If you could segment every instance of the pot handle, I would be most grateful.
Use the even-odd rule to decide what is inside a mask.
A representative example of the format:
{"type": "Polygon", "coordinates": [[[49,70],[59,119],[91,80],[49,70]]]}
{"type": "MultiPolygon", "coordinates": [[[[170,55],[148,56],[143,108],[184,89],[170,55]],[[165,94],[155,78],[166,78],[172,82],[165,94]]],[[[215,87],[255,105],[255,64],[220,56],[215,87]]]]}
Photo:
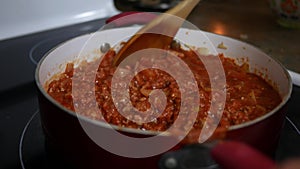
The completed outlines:
{"type": "Polygon", "coordinates": [[[162,155],[158,163],[159,169],[193,169],[197,168],[206,169],[220,169],[218,165],[212,158],[210,155],[211,147],[211,145],[204,143],[206,144],[191,144],[187,145],[180,149],[175,151],[171,151],[166,153],[162,155]]]}
{"type": "Polygon", "coordinates": [[[243,143],[234,141],[223,141],[219,142],[198,144],[191,144],[186,146],[179,150],[175,151],[168,152],[161,156],[161,158],[159,161],[159,169],[192,169],[196,168],[207,169],[275,169],[277,164],[269,158],[258,151],[247,145],[243,143]]]}
{"type": "Polygon", "coordinates": [[[132,11],[130,12],[125,12],[115,15],[111,17],[106,20],[106,24],[112,24],[116,27],[120,27],[125,26],[137,24],[145,24],[149,22],[158,16],[157,14],[148,12],[144,12],[132,11]],[[124,17],[126,17],[127,18],[122,19],[120,19],[124,17]],[[128,16],[130,16],[131,14],[131,17],[127,17],[128,16]]]}

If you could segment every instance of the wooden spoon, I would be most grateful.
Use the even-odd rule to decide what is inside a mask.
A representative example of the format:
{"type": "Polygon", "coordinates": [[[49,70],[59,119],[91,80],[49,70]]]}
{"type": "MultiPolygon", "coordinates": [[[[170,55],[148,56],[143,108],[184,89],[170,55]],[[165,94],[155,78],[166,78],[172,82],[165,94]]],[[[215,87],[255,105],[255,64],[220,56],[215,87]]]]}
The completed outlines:
{"type": "MultiPolygon", "coordinates": [[[[160,15],[156,18],[143,27],[133,36],[128,40],[115,56],[113,61],[113,65],[117,66],[128,56],[132,54],[137,51],[148,48],[155,48],[164,49],[168,48],[177,32],[185,20],[185,19],[199,2],[201,0],[185,0],[176,5],[175,7],[160,15]],[[183,18],[179,20],[177,17],[183,18]]],[[[130,61],[135,61],[134,59],[130,61]]]]}

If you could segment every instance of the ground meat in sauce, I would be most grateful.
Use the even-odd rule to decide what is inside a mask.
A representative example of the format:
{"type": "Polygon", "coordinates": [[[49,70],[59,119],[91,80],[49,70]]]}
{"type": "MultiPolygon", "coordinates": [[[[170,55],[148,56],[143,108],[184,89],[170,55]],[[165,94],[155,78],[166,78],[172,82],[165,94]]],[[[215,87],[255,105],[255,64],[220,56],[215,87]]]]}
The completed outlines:
{"type": "MultiPolygon", "coordinates": [[[[120,126],[148,130],[163,131],[169,128],[176,119],[180,109],[181,95],[176,82],[168,73],[157,69],[150,69],[144,70],[137,74],[132,80],[130,84],[130,99],[134,107],[141,111],[149,110],[149,93],[154,89],[160,89],[165,93],[167,100],[167,104],[165,108],[160,106],[158,101],[157,111],[164,111],[158,118],[153,121],[143,124],[139,124],[129,120],[121,115],[117,110],[114,104],[110,93],[112,77],[117,67],[110,66],[115,53],[112,49],[104,57],[100,64],[96,61],[89,63],[85,62],[75,69],[72,63],[67,64],[65,72],[59,75],[59,78],[53,80],[46,86],[48,94],[64,106],[71,110],[81,106],[81,114],[97,120],[102,120],[98,113],[90,109],[93,105],[92,101],[94,93],[88,91],[86,95],[78,95],[79,101],[74,106],[72,92],[72,80],[73,76],[82,76],[82,81],[78,84],[82,90],[95,87],[95,94],[98,106],[107,122],[120,126]],[[94,79],[95,84],[86,83],[87,78],[94,79]],[[90,77],[95,73],[97,77],[90,77]]],[[[222,118],[218,126],[226,128],[230,126],[240,124],[252,120],[265,114],[275,108],[281,101],[279,93],[260,77],[254,74],[249,73],[246,65],[239,66],[231,59],[218,54],[225,70],[226,80],[226,103],[222,118]]],[[[186,62],[192,71],[198,84],[199,92],[200,96],[198,117],[193,125],[194,129],[201,129],[208,113],[211,100],[210,81],[204,65],[194,52],[181,49],[172,49],[182,60],[186,62]]],[[[214,58],[218,56],[200,56],[206,59],[214,58]]],[[[157,62],[165,62],[169,59],[163,57],[157,62]]],[[[142,65],[148,63],[141,60],[137,63],[142,65]]],[[[127,67],[125,71],[132,71],[133,67],[127,67]]],[[[142,117],[137,116],[132,118],[138,119],[142,117]]]]}

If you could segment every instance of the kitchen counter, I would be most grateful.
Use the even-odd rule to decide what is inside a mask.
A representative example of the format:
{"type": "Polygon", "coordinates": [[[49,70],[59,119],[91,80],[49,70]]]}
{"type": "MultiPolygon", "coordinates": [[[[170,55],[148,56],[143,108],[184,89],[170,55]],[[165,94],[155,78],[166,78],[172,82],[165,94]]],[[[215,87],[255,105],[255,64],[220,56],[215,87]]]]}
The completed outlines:
{"type": "MultiPolygon", "coordinates": [[[[267,2],[268,1],[254,0],[250,1],[244,0],[202,0],[196,7],[187,19],[190,22],[197,26],[201,30],[223,35],[244,41],[253,45],[259,48],[282,63],[289,69],[300,73],[300,52],[299,48],[300,40],[300,29],[290,29],[279,26],[276,21],[276,17],[274,13],[273,14],[267,2]]],[[[136,11],[143,10],[135,7],[134,3],[127,3],[122,0],[115,0],[115,4],[118,9],[122,11],[130,11],[134,10],[136,11]]]]}

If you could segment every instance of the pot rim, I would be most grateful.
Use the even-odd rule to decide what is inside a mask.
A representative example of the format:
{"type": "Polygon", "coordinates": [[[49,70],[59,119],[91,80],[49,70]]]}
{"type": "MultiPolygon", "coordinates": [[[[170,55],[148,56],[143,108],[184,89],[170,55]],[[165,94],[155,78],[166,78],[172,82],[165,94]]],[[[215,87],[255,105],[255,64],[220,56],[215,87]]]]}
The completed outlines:
{"type": "MultiPolygon", "coordinates": [[[[74,117],[78,118],[78,120],[82,120],[85,122],[90,123],[97,126],[104,127],[130,133],[140,134],[147,135],[158,135],[156,134],[165,135],[169,135],[168,133],[148,130],[144,130],[126,127],[122,127],[97,120],[92,119],[83,115],[77,113],[68,109],[63,106],[49,95],[44,88],[40,81],[39,76],[40,69],[42,64],[49,54],[65,44],[78,38],[81,38],[85,36],[89,36],[94,33],[87,33],[89,34],[84,34],[70,39],[57,45],[47,52],[38,63],[35,72],[35,82],[39,90],[42,94],[49,101],[56,106],[65,112],[74,117]]],[[[250,121],[241,124],[230,126],[227,131],[237,130],[243,128],[250,126],[263,121],[277,112],[285,105],[286,105],[291,96],[293,86],[291,78],[286,68],[276,59],[271,57],[264,52],[258,48],[252,45],[233,38],[209,32],[201,31],[206,34],[210,34],[227,39],[231,41],[236,41],[245,45],[250,46],[263,53],[265,57],[273,61],[281,67],[284,73],[287,78],[288,82],[287,82],[289,87],[288,92],[282,99],[281,103],[278,105],[271,111],[262,116],[250,121]]],[[[109,30],[104,30],[107,31],[109,30]]]]}

